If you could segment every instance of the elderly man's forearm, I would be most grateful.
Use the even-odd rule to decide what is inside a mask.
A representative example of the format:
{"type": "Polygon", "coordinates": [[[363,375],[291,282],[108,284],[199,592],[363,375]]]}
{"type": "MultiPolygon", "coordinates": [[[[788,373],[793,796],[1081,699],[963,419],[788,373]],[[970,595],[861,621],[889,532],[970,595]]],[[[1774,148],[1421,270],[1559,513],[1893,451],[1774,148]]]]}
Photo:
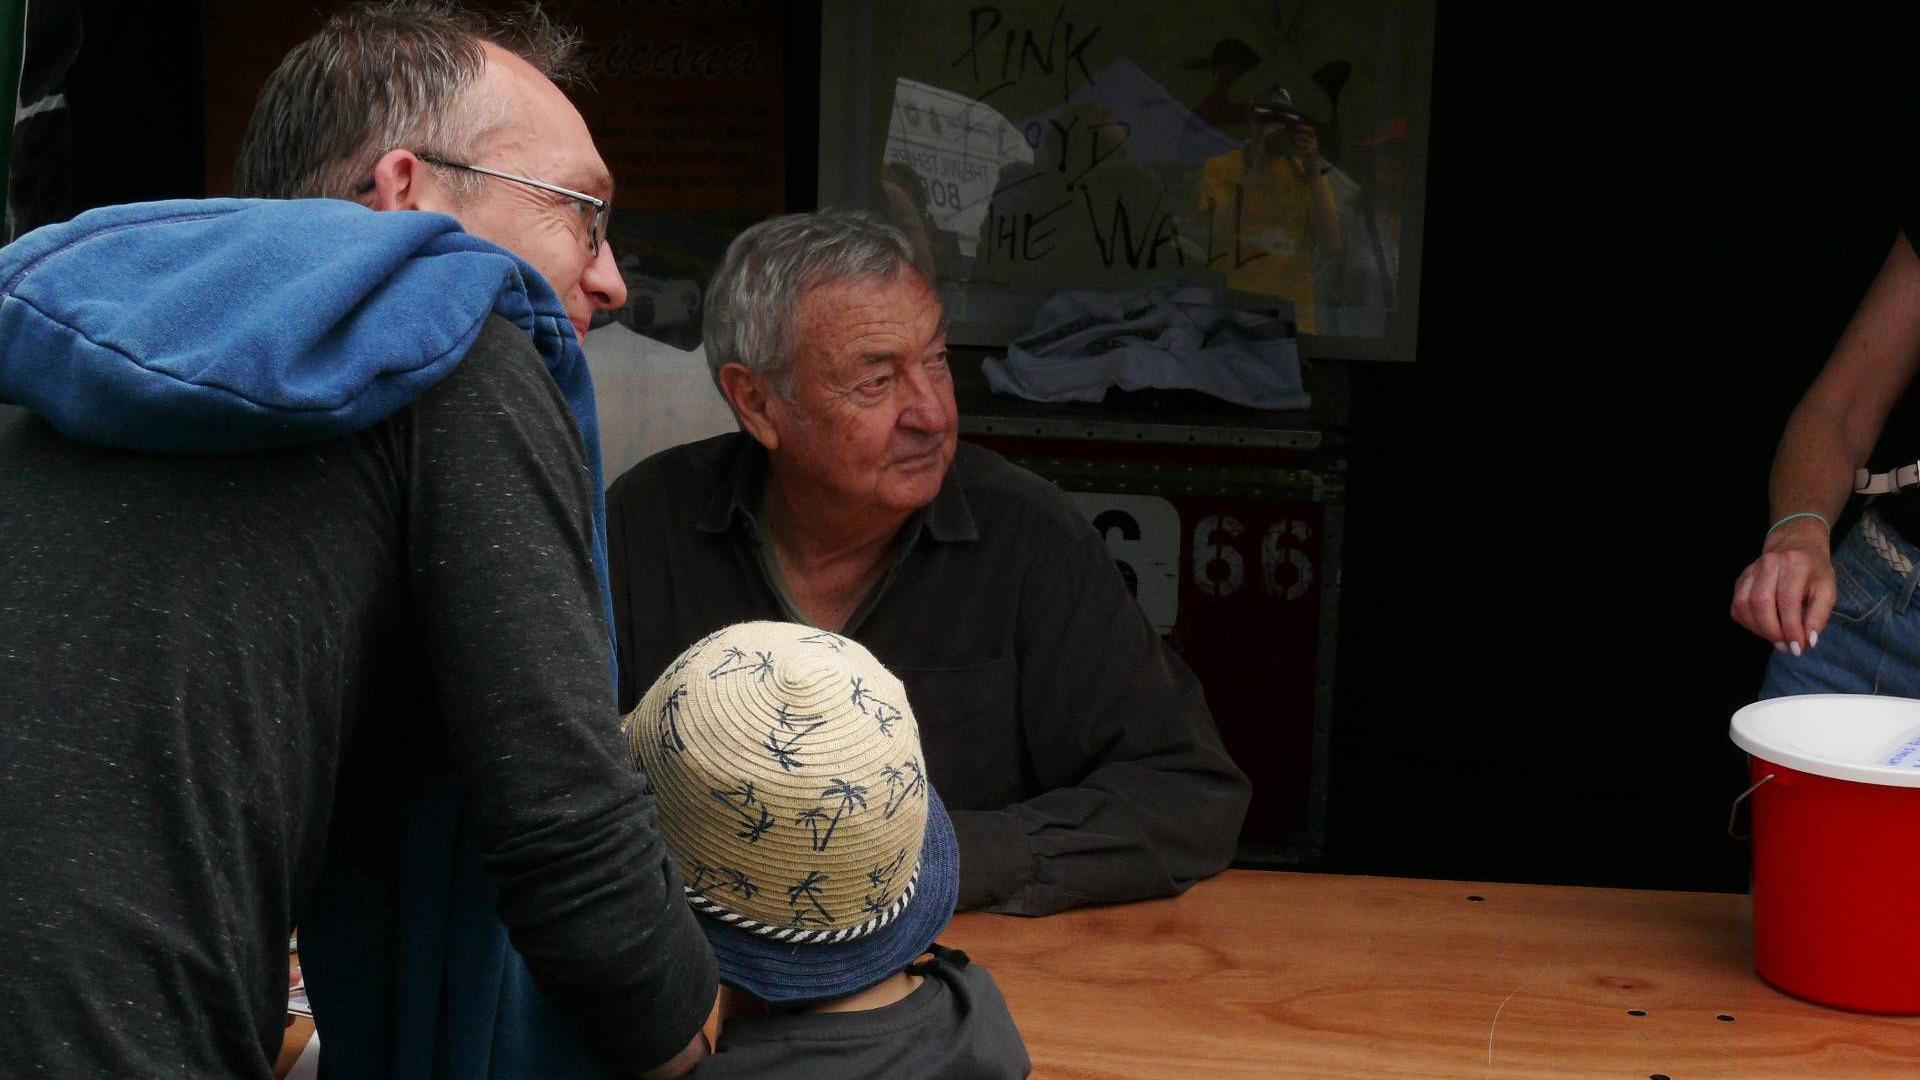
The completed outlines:
{"type": "Polygon", "coordinates": [[[1246,779],[1228,763],[1225,768],[1153,774],[1136,765],[1104,770],[1085,786],[1055,790],[999,811],[974,811],[954,814],[962,849],[961,906],[1035,917],[1090,903],[1121,902],[1175,895],[1229,864],[1251,792],[1246,779]]]}

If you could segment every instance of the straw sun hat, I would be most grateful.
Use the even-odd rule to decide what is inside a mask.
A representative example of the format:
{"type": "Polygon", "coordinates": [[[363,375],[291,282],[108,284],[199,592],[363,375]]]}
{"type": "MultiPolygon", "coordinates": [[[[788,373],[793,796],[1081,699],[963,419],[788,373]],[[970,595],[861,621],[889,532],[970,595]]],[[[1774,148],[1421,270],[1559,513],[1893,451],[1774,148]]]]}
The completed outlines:
{"type": "Polygon", "coordinates": [[[664,836],[686,880],[685,891],[713,948],[724,980],[774,1003],[849,995],[908,966],[947,924],[957,898],[958,860],[952,825],[926,777],[918,730],[901,683],[856,641],[795,623],[756,622],[733,625],[695,643],[662,674],[624,723],[631,749],[653,783],[664,836]]]}

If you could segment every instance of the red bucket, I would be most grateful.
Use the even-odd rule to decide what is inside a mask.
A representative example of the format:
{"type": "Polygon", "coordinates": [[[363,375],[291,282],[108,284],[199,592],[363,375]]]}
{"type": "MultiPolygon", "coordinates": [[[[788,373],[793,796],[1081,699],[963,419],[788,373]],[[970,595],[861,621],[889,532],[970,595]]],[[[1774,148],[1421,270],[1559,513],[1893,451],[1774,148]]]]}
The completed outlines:
{"type": "Polygon", "coordinates": [[[1750,755],[1753,853],[1753,909],[1756,973],[1779,990],[1817,1003],[1871,1013],[1920,1015],[1920,701],[1867,695],[1808,695],[1773,699],[1745,707],[1733,716],[1731,738],[1750,755]]]}

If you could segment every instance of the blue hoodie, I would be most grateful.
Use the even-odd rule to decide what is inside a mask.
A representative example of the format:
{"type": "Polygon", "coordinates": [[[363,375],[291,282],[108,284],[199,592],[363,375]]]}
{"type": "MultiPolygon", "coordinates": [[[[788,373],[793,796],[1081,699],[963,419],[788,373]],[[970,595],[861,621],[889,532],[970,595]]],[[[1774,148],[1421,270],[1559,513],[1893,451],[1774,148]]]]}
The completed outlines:
{"type": "MultiPolygon", "coordinates": [[[[489,315],[503,315],[528,334],[569,405],[593,473],[594,552],[608,627],[612,625],[597,419],[588,367],[562,302],[534,267],[441,214],[372,211],[344,200],[185,200],[103,208],[29,234],[0,251],[0,402],[23,405],[78,442],[129,450],[192,454],[233,453],[331,439],[374,425],[412,402],[460,363],[489,315]]],[[[396,887],[399,908],[315,905],[301,931],[311,951],[325,944],[352,955],[309,966],[311,993],[328,1035],[322,1068],[335,1077],[600,1076],[539,995],[494,912],[495,895],[464,822],[462,794],[446,759],[426,754],[411,767],[396,887]]],[[[352,882],[322,882],[320,896],[353,896],[352,882]]]]}

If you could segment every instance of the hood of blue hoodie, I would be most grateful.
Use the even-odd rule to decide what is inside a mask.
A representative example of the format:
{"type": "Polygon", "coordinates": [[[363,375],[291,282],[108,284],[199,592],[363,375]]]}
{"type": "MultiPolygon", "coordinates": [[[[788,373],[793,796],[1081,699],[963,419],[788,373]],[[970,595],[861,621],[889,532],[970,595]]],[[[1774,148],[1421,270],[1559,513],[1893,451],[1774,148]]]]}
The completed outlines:
{"type": "Polygon", "coordinates": [[[592,473],[594,550],[607,626],[612,627],[597,416],[586,358],[561,300],[537,269],[505,249],[467,233],[451,216],[420,212],[377,212],[341,199],[259,200],[185,200],[104,207],[29,233],[0,251],[0,403],[21,404],[76,442],[124,450],[197,454],[244,452],[337,438],[379,423],[432,387],[461,361],[491,314],[506,317],[528,335],[569,405],[592,473]]]}
{"type": "Polygon", "coordinates": [[[463,358],[489,314],[503,315],[526,332],[571,403],[593,462],[598,463],[597,429],[585,360],[563,304],[542,276],[518,256],[465,232],[451,216],[414,212],[378,213],[345,200],[176,200],[101,208],[28,234],[0,251],[0,401],[24,405],[75,441],[122,449],[182,453],[238,452],[334,438],[378,423],[439,381],[463,358]]]}

